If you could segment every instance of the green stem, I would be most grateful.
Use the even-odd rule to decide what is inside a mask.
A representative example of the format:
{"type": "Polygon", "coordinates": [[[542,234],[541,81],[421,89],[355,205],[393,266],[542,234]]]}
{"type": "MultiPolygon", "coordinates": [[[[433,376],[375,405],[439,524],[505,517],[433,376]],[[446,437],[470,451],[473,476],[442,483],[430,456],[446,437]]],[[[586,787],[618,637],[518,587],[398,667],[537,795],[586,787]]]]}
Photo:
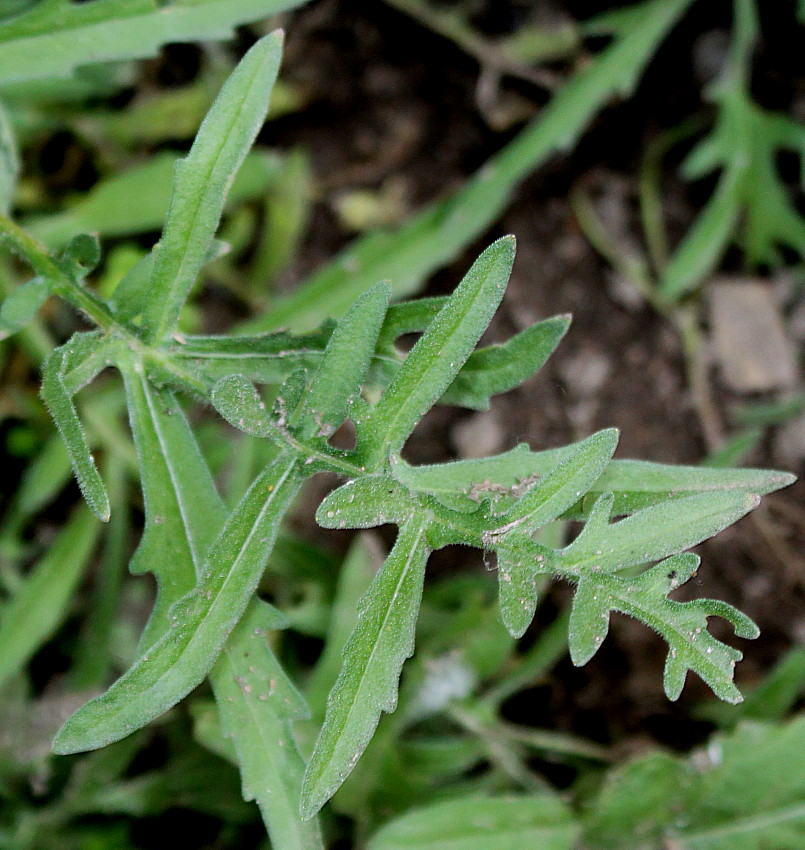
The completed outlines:
{"type": "Polygon", "coordinates": [[[53,291],[85,315],[101,329],[108,331],[116,327],[116,322],[107,304],[88,289],[75,282],[52,258],[45,247],[5,215],[0,214],[0,241],[6,240],[16,252],[40,275],[49,281],[53,291]]]}

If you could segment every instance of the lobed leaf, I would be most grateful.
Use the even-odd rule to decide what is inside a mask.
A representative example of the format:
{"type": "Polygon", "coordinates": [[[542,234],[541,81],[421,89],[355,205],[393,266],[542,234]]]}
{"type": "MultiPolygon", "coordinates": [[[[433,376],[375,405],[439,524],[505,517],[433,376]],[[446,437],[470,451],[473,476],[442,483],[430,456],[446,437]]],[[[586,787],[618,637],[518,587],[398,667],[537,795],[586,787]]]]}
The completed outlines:
{"type": "Polygon", "coordinates": [[[356,479],[347,483],[329,494],[320,504],[316,514],[316,520],[323,528],[369,528],[388,523],[402,524],[411,516],[412,508],[411,494],[392,478],[385,476],[371,476],[356,479]]]}
{"type": "Polygon", "coordinates": [[[228,189],[265,119],[271,91],[279,69],[282,40],[281,33],[274,33],[258,41],[247,53],[227,80],[203,122],[188,155],[176,165],[172,201],[162,238],[154,249],[154,269],[150,288],[143,312],[143,333],[150,341],[160,341],[173,329],[181,308],[195,283],[219,223],[228,189]]]}
{"type": "Polygon", "coordinates": [[[506,535],[495,547],[499,587],[499,605],[503,622],[511,635],[516,638],[522,637],[533,620],[537,605],[541,577],[553,574],[555,555],[554,551],[537,543],[525,534],[514,532],[506,535]]]}
{"type": "Polygon", "coordinates": [[[521,495],[514,506],[498,518],[500,524],[494,533],[499,536],[514,528],[526,533],[533,533],[542,526],[562,515],[580,499],[600,476],[615,450],[619,436],[617,429],[606,429],[595,434],[573,447],[572,452],[539,481],[521,495]]]}
{"type": "MultiPolygon", "coordinates": [[[[613,513],[620,515],[674,498],[709,492],[742,492],[762,495],[789,485],[796,479],[789,473],[755,469],[718,469],[706,467],[668,465],[636,460],[612,460],[581,502],[572,511],[573,516],[585,516],[598,498],[607,491],[614,496],[613,513]]],[[[399,459],[392,467],[394,477],[410,489],[442,497],[464,494],[477,500],[504,496],[513,497],[535,477],[542,476],[571,456],[579,444],[575,443],[561,448],[534,452],[524,443],[506,452],[489,458],[456,461],[435,465],[411,466],[399,459]]]]}
{"type": "Polygon", "coordinates": [[[514,239],[508,236],[495,243],[482,254],[414,347],[381,398],[358,427],[358,449],[372,465],[389,452],[397,452],[426,411],[435,403],[450,384],[471,353],[501,301],[514,259],[514,239]]]}
{"type": "Polygon", "coordinates": [[[53,741],[53,751],[62,754],[97,748],[124,737],[170,708],[198,684],[210,670],[230,633],[242,615],[261,575],[276,538],[280,521],[298,491],[299,479],[296,455],[281,454],[256,480],[228,519],[211,548],[196,588],[169,610],[170,628],[106,693],[86,704],[65,723],[53,741]]]}
{"type": "Polygon", "coordinates": [[[302,791],[300,810],[303,818],[312,817],[335,792],[352,770],[372,736],[383,711],[392,712],[396,708],[398,681],[403,663],[413,652],[415,626],[422,594],[425,567],[429,552],[426,542],[424,525],[414,518],[401,526],[395,546],[360,603],[357,623],[343,653],[343,667],[329,698],[325,720],[307,769],[302,791]]]}
{"type": "Polygon", "coordinates": [[[707,630],[707,617],[716,615],[729,620],[740,637],[755,638],[759,633],[755,624],[740,612],[723,602],[705,599],[683,602],[667,599],[667,594],[695,574],[699,561],[698,556],[687,554],[672,557],[636,577],[625,578],[585,568],[581,572],[571,612],[569,630],[569,645],[572,661],[578,666],[585,664],[595,653],[608,633],[610,611],[616,610],[637,618],[658,632],[669,645],[664,677],[664,688],[669,699],[677,700],[682,690],[687,670],[694,670],[722,700],[734,703],[743,699],[732,681],[735,664],[743,654],[717,640],[707,630]]]}
{"type": "Polygon", "coordinates": [[[231,38],[236,26],[277,14],[302,4],[305,0],[195,0],[191,3],[153,0],[101,0],[80,4],[65,0],[45,0],[24,13],[4,21],[0,33],[0,83],[70,75],[79,66],[113,60],[142,58],[156,54],[161,45],[173,42],[207,41],[231,38]]]}
{"type": "MultiPolygon", "coordinates": [[[[41,389],[41,395],[65,443],[82,494],[93,513],[103,521],[107,521],[110,514],[109,500],[104,485],[89,449],[84,431],[72,401],[72,395],[65,386],[64,375],[68,368],[75,368],[81,361],[95,364],[94,351],[74,341],[53,351],[44,364],[41,389]]],[[[95,373],[105,364],[96,363],[95,373]]]]}

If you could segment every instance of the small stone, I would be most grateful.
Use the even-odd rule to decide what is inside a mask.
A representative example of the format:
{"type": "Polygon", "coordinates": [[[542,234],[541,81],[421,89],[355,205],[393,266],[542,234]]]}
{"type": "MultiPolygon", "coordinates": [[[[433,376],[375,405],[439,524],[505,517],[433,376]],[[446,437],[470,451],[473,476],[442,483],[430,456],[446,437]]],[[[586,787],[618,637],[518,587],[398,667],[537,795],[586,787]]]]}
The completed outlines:
{"type": "Polygon", "coordinates": [[[714,356],[726,386],[739,393],[761,392],[792,387],[797,383],[798,373],[794,349],[787,335],[772,287],[760,281],[752,280],[733,280],[711,283],[708,289],[711,329],[714,356]]]}

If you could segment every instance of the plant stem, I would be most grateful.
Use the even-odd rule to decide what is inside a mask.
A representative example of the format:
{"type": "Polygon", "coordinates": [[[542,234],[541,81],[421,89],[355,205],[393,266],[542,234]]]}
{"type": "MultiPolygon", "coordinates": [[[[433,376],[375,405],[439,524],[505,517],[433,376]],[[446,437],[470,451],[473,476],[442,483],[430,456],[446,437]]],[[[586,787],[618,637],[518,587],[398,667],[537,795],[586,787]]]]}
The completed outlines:
{"type": "Polygon", "coordinates": [[[53,291],[85,315],[102,330],[108,331],[116,327],[116,322],[107,304],[88,289],[75,281],[52,258],[45,247],[5,215],[0,214],[0,241],[4,240],[10,243],[12,248],[40,275],[49,281],[53,291]]]}

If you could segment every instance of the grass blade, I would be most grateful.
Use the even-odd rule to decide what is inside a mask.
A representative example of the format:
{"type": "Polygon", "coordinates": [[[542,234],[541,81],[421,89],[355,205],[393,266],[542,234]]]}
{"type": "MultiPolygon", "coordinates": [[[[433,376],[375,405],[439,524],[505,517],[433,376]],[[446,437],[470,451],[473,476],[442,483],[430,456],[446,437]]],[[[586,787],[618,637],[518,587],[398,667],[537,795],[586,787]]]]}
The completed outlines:
{"type": "Polygon", "coordinates": [[[78,4],[65,0],[49,0],[38,4],[26,14],[4,21],[0,36],[0,83],[70,75],[78,66],[112,60],[140,58],[155,55],[162,45],[172,42],[200,41],[231,38],[236,26],[264,18],[301,5],[305,0],[197,0],[193,3],[150,0],[95,0],[91,3],[78,4]]]}
{"type": "Polygon", "coordinates": [[[3,648],[0,658],[0,685],[22,668],[27,661],[63,621],[77,585],[92,553],[100,528],[97,520],[88,509],[80,505],[48,550],[40,560],[9,602],[5,603],[0,631],[0,644],[3,648]]]}
{"type": "Polygon", "coordinates": [[[244,334],[288,326],[300,331],[313,328],[329,317],[342,315],[357,296],[381,279],[390,279],[396,299],[417,291],[431,273],[455,259],[462,250],[485,232],[504,210],[516,186],[558,150],[569,149],[595,115],[615,95],[625,96],[633,89],[655,49],[693,0],[652,0],[627,8],[630,24],[602,54],[589,64],[558,92],[537,119],[485,165],[455,194],[430,206],[396,231],[370,234],[351,245],[330,264],[303,283],[297,290],[274,304],[270,312],[241,326],[244,334]]]}

